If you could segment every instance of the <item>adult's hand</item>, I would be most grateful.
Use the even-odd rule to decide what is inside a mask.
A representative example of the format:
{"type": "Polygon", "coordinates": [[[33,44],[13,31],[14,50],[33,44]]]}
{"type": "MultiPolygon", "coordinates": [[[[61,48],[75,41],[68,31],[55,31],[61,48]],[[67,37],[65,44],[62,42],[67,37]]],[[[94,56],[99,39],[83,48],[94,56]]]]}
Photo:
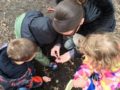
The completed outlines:
{"type": "Polygon", "coordinates": [[[64,63],[70,60],[71,58],[70,52],[69,51],[65,53],[55,60],[57,63],[64,63]]]}
{"type": "Polygon", "coordinates": [[[51,56],[53,56],[57,58],[61,57],[60,56],[60,49],[61,45],[60,44],[56,44],[51,50],[51,56]]]}

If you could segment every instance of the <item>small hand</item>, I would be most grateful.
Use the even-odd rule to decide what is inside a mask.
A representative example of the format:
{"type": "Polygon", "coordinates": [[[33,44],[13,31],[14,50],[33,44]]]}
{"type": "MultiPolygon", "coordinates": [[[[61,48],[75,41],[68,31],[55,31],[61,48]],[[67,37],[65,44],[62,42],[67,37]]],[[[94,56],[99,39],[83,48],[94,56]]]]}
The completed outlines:
{"type": "Polygon", "coordinates": [[[71,58],[70,54],[71,53],[67,52],[65,53],[55,60],[57,63],[64,63],[70,60],[71,58]]]}
{"type": "Polygon", "coordinates": [[[46,76],[44,76],[42,77],[44,82],[50,82],[51,80],[51,78],[46,76]]]}

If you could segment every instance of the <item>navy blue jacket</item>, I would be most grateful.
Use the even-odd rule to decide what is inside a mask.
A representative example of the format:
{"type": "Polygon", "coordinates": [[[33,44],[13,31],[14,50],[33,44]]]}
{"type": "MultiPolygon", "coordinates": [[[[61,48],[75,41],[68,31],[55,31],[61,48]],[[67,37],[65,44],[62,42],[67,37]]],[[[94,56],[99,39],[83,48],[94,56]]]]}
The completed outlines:
{"type": "Polygon", "coordinates": [[[28,69],[28,68],[32,68],[33,70],[33,65],[32,61],[30,62],[25,63],[20,65],[18,65],[13,62],[12,62],[11,58],[9,58],[7,54],[7,50],[6,49],[8,48],[4,48],[0,53],[0,72],[3,76],[7,78],[11,78],[14,79],[19,78],[25,74],[28,69]]]}
{"type": "Polygon", "coordinates": [[[48,44],[60,42],[59,40],[61,40],[61,35],[56,32],[52,26],[52,20],[49,18],[45,16],[43,16],[43,14],[39,11],[30,11],[28,12],[27,12],[25,17],[21,26],[21,37],[24,37],[30,39],[34,41],[38,44],[39,47],[41,47],[45,45],[50,45],[48,44]]]}
{"type": "Polygon", "coordinates": [[[31,62],[27,62],[20,65],[18,65],[13,62],[12,63],[12,59],[8,57],[7,52],[7,47],[0,49],[0,83],[5,89],[6,90],[13,90],[18,87],[21,86],[19,87],[29,84],[30,81],[32,76],[34,73],[34,67],[32,61],[31,62]]]}

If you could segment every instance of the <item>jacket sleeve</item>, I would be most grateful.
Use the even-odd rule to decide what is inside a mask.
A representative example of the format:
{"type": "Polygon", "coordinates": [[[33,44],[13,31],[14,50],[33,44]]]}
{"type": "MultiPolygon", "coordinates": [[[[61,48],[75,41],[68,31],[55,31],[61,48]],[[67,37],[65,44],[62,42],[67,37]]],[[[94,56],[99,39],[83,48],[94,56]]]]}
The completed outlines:
{"type": "Polygon", "coordinates": [[[81,58],[82,54],[75,48],[74,48],[70,50],[69,51],[71,58],[71,59],[80,58],[81,58]]]}
{"type": "Polygon", "coordinates": [[[61,44],[62,46],[63,42],[63,35],[58,34],[57,40],[56,40],[55,44],[61,44]]]}
{"type": "Polygon", "coordinates": [[[11,87],[18,87],[25,86],[29,84],[31,80],[31,71],[29,70],[27,71],[26,72],[23,76],[19,77],[21,78],[13,79],[5,77],[1,74],[0,77],[0,83],[6,90],[11,87]]]}
{"type": "Polygon", "coordinates": [[[31,88],[35,86],[41,86],[43,82],[42,77],[38,76],[32,76],[31,71],[31,69],[28,69],[24,75],[19,78],[15,79],[6,78],[6,77],[0,75],[0,83],[6,90],[11,87],[17,87],[15,88],[20,87],[26,87],[31,88]]]}
{"type": "Polygon", "coordinates": [[[94,0],[95,3],[96,1],[96,7],[100,10],[100,14],[95,20],[88,23],[85,23],[84,26],[83,24],[81,28],[85,30],[81,30],[83,31],[86,30],[86,33],[82,32],[84,35],[91,33],[92,33],[98,29],[101,30],[98,28],[110,28],[108,29],[104,29],[107,31],[113,31],[114,27],[115,27],[115,23],[114,10],[112,3],[112,1],[110,0],[94,0]],[[90,31],[87,31],[88,30],[90,31]]]}
{"type": "Polygon", "coordinates": [[[47,56],[45,56],[42,52],[40,48],[39,49],[39,50],[35,58],[38,62],[39,63],[45,66],[48,66],[50,62],[50,61],[47,56]]]}

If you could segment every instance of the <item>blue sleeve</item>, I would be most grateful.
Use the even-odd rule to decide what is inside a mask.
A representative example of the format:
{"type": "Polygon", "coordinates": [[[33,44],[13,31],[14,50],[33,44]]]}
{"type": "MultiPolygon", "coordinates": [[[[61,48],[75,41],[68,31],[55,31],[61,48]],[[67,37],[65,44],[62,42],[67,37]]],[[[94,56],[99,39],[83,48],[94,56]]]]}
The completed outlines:
{"type": "Polygon", "coordinates": [[[69,51],[71,58],[71,59],[80,58],[81,58],[82,54],[79,52],[74,48],[69,51]]]}

